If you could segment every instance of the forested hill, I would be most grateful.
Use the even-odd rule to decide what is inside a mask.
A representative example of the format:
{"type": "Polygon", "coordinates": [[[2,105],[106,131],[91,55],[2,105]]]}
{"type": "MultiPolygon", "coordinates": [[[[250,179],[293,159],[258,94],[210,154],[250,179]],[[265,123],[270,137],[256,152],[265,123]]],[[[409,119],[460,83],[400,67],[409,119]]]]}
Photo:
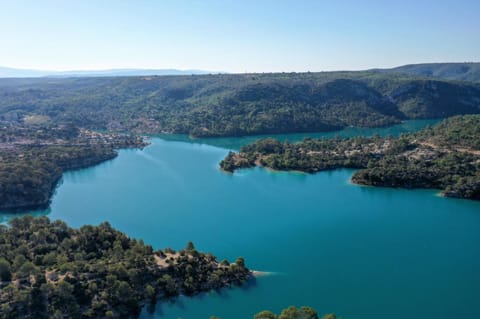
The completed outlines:
{"type": "Polygon", "coordinates": [[[419,76],[434,77],[443,79],[463,81],[480,82],[480,63],[427,63],[423,64],[412,64],[389,69],[380,70],[383,72],[389,72],[402,73],[414,76],[419,76]]]}
{"type": "Polygon", "coordinates": [[[374,71],[368,72],[281,73],[271,74],[228,74],[181,76],[162,76],[48,79],[0,79],[0,121],[20,123],[34,115],[42,115],[44,119],[56,123],[71,123],[84,128],[143,133],[157,133],[161,132],[186,133],[196,136],[236,136],[269,133],[281,133],[334,130],[348,126],[371,127],[395,124],[406,119],[441,118],[459,114],[480,113],[480,84],[445,81],[397,74],[384,74],[374,71]]]}

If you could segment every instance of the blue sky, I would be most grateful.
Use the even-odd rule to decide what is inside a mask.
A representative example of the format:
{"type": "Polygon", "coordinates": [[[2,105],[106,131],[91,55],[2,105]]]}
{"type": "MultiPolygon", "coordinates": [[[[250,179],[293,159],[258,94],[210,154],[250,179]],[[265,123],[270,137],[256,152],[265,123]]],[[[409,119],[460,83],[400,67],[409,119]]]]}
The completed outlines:
{"type": "Polygon", "coordinates": [[[54,70],[126,68],[170,68],[236,72],[351,70],[378,67],[388,67],[411,63],[457,61],[480,61],[480,1],[410,0],[398,1],[356,0],[235,0],[155,0],[149,1],[135,0],[41,0],[0,0],[0,66],[54,70]]]}

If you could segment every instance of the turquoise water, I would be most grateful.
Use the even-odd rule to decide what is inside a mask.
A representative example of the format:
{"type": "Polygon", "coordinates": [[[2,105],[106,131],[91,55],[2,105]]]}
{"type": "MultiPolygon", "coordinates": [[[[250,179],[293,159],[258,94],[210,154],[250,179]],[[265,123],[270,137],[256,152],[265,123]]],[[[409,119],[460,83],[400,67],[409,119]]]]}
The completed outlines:
{"type": "MultiPolygon", "coordinates": [[[[321,313],[334,312],[346,319],[423,318],[480,318],[480,202],[448,199],[437,196],[435,191],[359,187],[348,183],[353,170],[339,170],[311,175],[298,173],[272,172],[261,169],[242,170],[232,175],[220,172],[217,165],[230,148],[237,148],[241,141],[207,140],[209,144],[223,143],[223,147],[205,144],[203,140],[169,140],[153,137],[151,145],[143,150],[122,150],[118,158],[92,168],[66,173],[49,210],[35,214],[48,214],[50,218],[66,220],[70,225],[97,224],[107,219],[113,226],[158,248],[171,247],[179,250],[191,239],[200,250],[212,252],[220,258],[234,259],[241,254],[251,268],[272,273],[245,287],[225,290],[191,298],[181,297],[174,303],[160,303],[154,314],[143,313],[142,318],[207,319],[213,314],[225,319],[245,319],[266,308],[277,311],[292,304],[315,306],[321,313]]],[[[382,131],[367,130],[354,133],[364,135],[382,131]]]]}
{"type": "Polygon", "coordinates": [[[243,137],[203,138],[191,138],[186,135],[176,135],[172,134],[168,135],[161,135],[160,137],[165,140],[176,141],[182,141],[190,143],[195,143],[206,144],[225,148],[238,149],[242,146],[262,138],[273,137],[282,141],[288,140],[291,142],[302,141],[305,137],[316,138],[333,138],[337,136],[340,137],[363,136],[371,136],[377,134],[381,136],[398,136],[401,134],[419,130],[425,127],[439,122],[441,120],[409,120],[398,125],[382,128],[365,128],[349,127],[343,130],[339,131],[312,133],[305,133],[265,135],[259,135],[243,137]]]}

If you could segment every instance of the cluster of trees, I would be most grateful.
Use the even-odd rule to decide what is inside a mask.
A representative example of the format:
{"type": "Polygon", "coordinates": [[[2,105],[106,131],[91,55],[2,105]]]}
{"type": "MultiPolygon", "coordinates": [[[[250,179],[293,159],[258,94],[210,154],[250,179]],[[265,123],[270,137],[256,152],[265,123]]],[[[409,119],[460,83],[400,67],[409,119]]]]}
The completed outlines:
{"type": "Polygon", "coordinates": [[[472,83],[453,82],[377,72],[324,72],[318,73],[230,74],[185,76],[33,79],[0,80],[0,121],[19,121],[48,118],[55,123],[73,123],[78,126],[95,129],[149,133],[169,132],[190,134],[196,136],[228,136],[334,130],[350,126],[372,127],[390,125],[405,119],[420,118],[439,118],[458,114],[479,113],[480,85],[472,83]]]}
{"type": "Polygon", "coordinates": [[[416,139],[424,141],[430,141],[436,145],[451,148],[466,148],[472,150],[480,150],[480,115],[472,115],[468,116],[456,116],[448,118],[432,127],[429,127],[421,131],[414,135],[416,139]]]}
{"type": "Polygon", "coordinates": [[[184,250],[177,252],[169,250],[154,252],[151,246],[144,244],[142,240],[135,240],[114,229],[107,222],[97,226],[84,226],[79,229],[73,229],[60,221],[51,222],[47,217],[34,218],[30,216],[10,220],[10,227],[0,226],[0,318],[134,318],[138,316],[142,306],[148,303],[154,304],[158,299],[175,296],[181,293],[190,294],[242,283],[250,278],[251,273],[245,266],[242,258],[231,264],[225,261],[220,263],[211,255],[198,252],[190,242],[184,250]],[[179,257],[171,258],[167,266],[159,266],[158,259],[174,255],[179,257]]]}
{"type": "Polygon", "coordinates": [[[0,210],[14,210],[47,207],[56,186],[64,171],[94,165],[117,156],[116,148],[131,147],[140,147],[145,144],[140,138],[128,135],[92,133],[92,137],[73,126],[10,126],[0,128],[0,210]]]}
{"type": "Polygon", "coordinates": [[[446,196],[474,199],[480,199],[480,155],[478,142],[480,138],[480,115],[467,115],[448,119],[430,128],[425,129],[417,133],[403,135],[399,138],[363,137],[327,139],[306,139],[299,143],[280,142],[274,139],[264,139],[242,147],[239,153],[230,152],[220,164],[221,168],[231,172],[238,168],[251,167],[257,164],[278,170],[297,170],[312,173],[324,170],[346,167],[361,169],[351,177],[354,182],[367,185],[412,188],[432,188],[443,189],[446,196]]]}
{"type": "Polygon", "coordinates": [[[142,137],[137,136],[130,134],[125,134],[91,131],[75,125],[71,123],[63,124],[56,124],[49,121],[41,124],[9,123],[0,126],[0,148],[11,148],[24,145],[34,146],[57,145],[80,146],[109,146],[115,148],[136,147],[146,145],[142,137]]]}
{"type": "MultiPolygon", "coordinates": [[[[254,315],[253,319],[320,319],[318,312],[314,309],[310,307],[303,306],[299,308],[295,306],[290,306],[289,308],[283,309],[279,315],[272,312],[268,310],[262,311],[254,315]]],[[[336,314],[327,314],[323,316],[322,315],[321,319],[337,319],[336,314]]],[[[209,319],[221,319],[214,316],[209,319]]]]}
{"type": "MultiPolygon", "coordinates": [[[[319,319],[318,312],[314,309],[310,307],[305,306],[298,308],[294,306],[291,306],[281,311],[279,315],[275,314],[270,311],[266,310],[259,313],[254,316],[254,319],[319,319]]],[[[322,319],[338,319],[334,314],[327,314],[322,317],[322,319]]]]}
{"type": "Polygon", "coordinates": [[[362,168],[367,167],[368,163],[385,155],[387,151],[386,145],[390,145],[395,144],[395,140],[388,138],[382,138],[378,136],[372,137],[362,137],[326,139],[312,139],[308,138],[299,143],[281,142],[272,138],[263,139],[251,144],[242,147],[239,153],[230,152],[223,161],[220,162],[220,166],[223,170],[231,172],[239,168],[243,168],[252,167],[258,164],[277,170],[297,170],[312,173],[324,170],[334,169],[343,167],[356,168],[362,168]]]}
{"type": "Polygon", "coordinates": [[[480,157],[458,152],[447,153],[441,152],[435,152],[430,159],[414,159],[403,156],[387,156],[378,161],[373,165],[359,171],[353,175],[352,181],[361,184],[367,185],[410,188],[426,188],[443,189],[446,196],[472,199],[480,199],[480,157]]]}
{"type": "Polygon", "coordinates": [[[80,135],[80,128],[70,124],[64,125],[54,125],[50,124],[40,125],[19,125],[15,123],[4,125],[5,126],[0,126],[0,139],[1,143],[9,144],[27,140],[31,143],[41,144],[50,140],[71,140],[75,139],[80,135]]]}

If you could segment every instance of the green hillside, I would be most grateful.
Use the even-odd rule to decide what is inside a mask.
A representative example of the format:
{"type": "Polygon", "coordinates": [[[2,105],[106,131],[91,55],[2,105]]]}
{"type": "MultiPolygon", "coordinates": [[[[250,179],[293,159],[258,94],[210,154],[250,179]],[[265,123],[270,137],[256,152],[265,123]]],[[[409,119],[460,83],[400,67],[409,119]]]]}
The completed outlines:
{"type": "Polygon", "coordinates": [[[434,77],[443,79],[463,81],[480,82],[480,63],[428,63],[424,64],[413,64],[385,70],[381,71],[390,72],[398,72],[414,76],[434,77]]]}
{"type": "Polygon", "coordinates": [[[41,115],[56,123],[72,123],[80,127],[116,131],[130,131],[142,133],[156,133],[165,132],[190,134],[196,136],[236,136],[269,133],[281,133],[336,130],[349,126],[374,127],[394,124],[406,119],[441,118],[459,114],[480,113],[480,84],[475,84],[416,78],[395,74],[380,74],[376,72],[329,72],[323,73],[228,74],[182,76],[90,78],[44,79],[0,79],[0,121],[21,123],[28,115],[41,115]]]}

